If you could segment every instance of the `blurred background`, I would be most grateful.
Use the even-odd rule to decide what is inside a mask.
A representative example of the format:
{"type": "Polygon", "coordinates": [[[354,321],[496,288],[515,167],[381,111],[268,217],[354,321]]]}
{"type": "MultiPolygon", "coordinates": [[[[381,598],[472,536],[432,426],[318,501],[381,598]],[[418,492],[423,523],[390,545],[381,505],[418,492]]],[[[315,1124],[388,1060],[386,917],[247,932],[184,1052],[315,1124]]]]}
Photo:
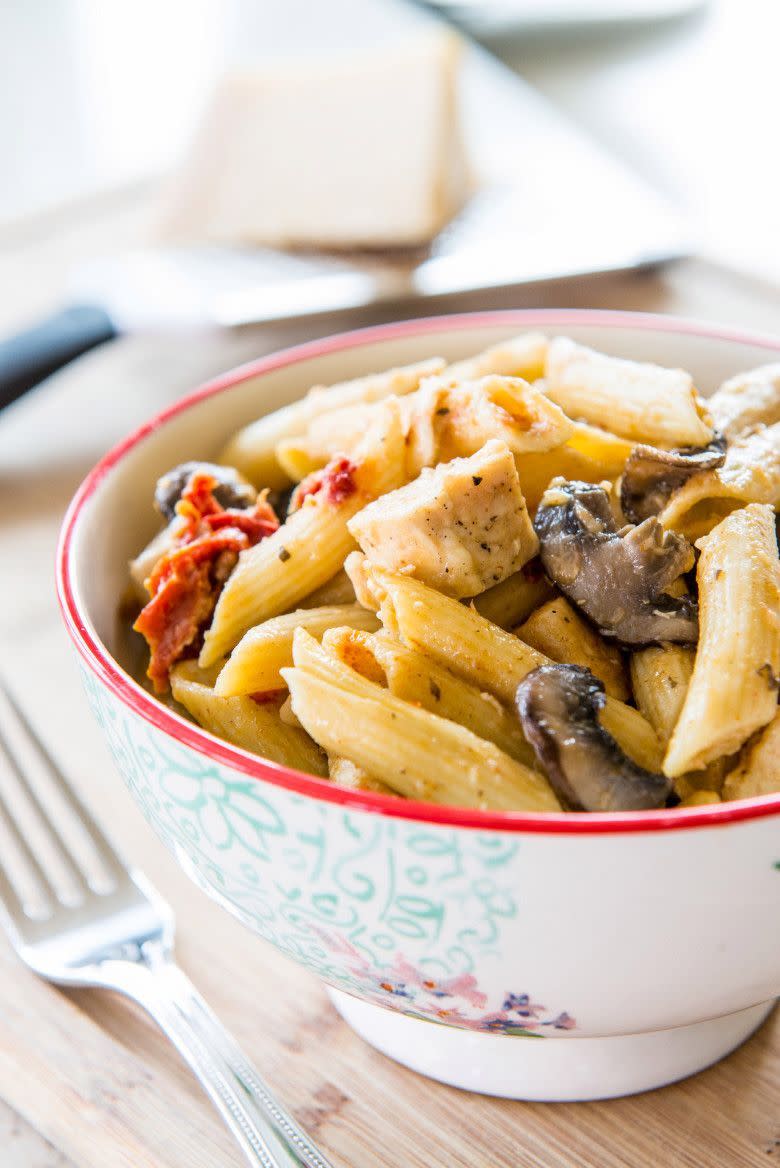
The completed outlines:
{"type": "MultiPolygon", "coordinates": [[[[0,7],[0,158],[0,258],[4,258],[2,326],[21,324],[45,301],[44,288],[13,289],[13,250],[34,232],[51,234],[52,250],[46,276],[54,305],[72,257],[59,235],[80,228],[65,212],[82,211],[88,218],[96,200],[122,200],[143,189],[146,194],[181,161],[218,78],[233,67],[264,69],[270,60],[355,51],[373,44],[394,17],[390,4],[382,22],[368,14],[375,4],[297,0],[137,0],[131,5],[89,0],[5,0],[0,7]],[[63,252],[63,270],[56,263],[58,246],[63,252]]],[[[479,38],[577,126],[672,203],[685,219],[691,246],[780,280],[780,154],[777,150],[776,52],[780,37],[780,6],[770,0],[475,0],[452,0],[431,8],[479,38]]],[[[545,168],[550,160],[537,154],[523,158],[525,168],[545,168]]],[[[571,199],[584,176],[571,174],[571,199]]],[[[511,146],[523,153],[522,139],[511,146]]]]}

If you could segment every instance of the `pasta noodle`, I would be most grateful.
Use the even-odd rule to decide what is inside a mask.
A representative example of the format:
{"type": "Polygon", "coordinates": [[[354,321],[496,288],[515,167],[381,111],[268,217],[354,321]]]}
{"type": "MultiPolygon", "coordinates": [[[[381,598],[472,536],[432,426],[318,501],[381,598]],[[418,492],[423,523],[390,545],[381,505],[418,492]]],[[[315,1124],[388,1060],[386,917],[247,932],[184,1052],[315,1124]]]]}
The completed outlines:
{"type": "Polygon", "coordinates": [[[604,429],[581,422],[576,422],[574,430],[566,443],[566,447],[599,469],[598,481],[605,479],[611,479],[622,473],[626,461],[634,448],[635,444],[604,429]]]}
{"type": "Polygon", "coordinates": [[[713,432],[689,374],[682,370],[672,369],[605,356],[565,338],[557,338],[549,345],[545,375],[546,393],[571,416],[610,430],[624,438],[666,446],[705,445],[710,441],[713,432]]]}
{"type": "MultiPolygon", "coordinates": [[[[697,806],[780,791],[780,517],[780,363],[728,378],[705,406],[688,372],[601,354],[565,338],[525,332],[449,365],[439,357],[310,390],[302,400],[244,427],[221,452],[224,464],[185,461],[161,476],[154,493],[162,529],[133,560],[119,612],[149,646],[147,675],[163,701],[176,703],[209,732],[280,764],[308,771],[345,789],[347,803],[365,803],[372,793],[498,810],[605,811],[697,806]]],[[[128,659],[138,657],[141,639],[128,644],[128,659]]]]}
{"type": "Polygon", "coordinates": [[[754,741],[747,744],[744,754],[733,771],[729,774],[724,783],[723,794],[725,799],[737,799],[770,794],[780,791],[780,710],[754,741]]]}
{"type": "Polygon", "coordinates": [[[304,432],[313,419],[338,409],[379,401],[392,395],[401,396],[415,390],[423,379],[442,371],[446,363],[440,358],[435,357],[423,362],[335,384],[328,387],[314,386],[303,399],[263,417],[240,430],[223,448],[218,461],[235,468],[259,485],[278,489],[288,485],[290,478],[281,468],[277,459],[277,445],[285,439],[304,432]]]}
{"type": "Polygon", "coordinates": [[[399,485],[402,475],[403,441],[396,402],[391,398],[384,406],[375,426],[365,439],[362,453],[357,451],[352,480],[354,489],[343,498],[332,500],[325,490],[309,497],[274,534],[243,554],[221,594],[201,652],[200,663],[204,668],[229,652],[248,629],[290,608],[328,580],[341,568],[354,543],[347,527],[348,520],[374,497],[399,485]]]}
{"type": "Polygon", "coordinates": [[[682,709],[692,674],[695,654],[689,646],[668,644],[663,646],[652,646],[638,651],[631,655],[630,668],[634,695],[639,709],[654,728],[663,747],[667,746],[682,709]]]}
{"type": "Polygon", "coordinates": [[[725,382],[709,400],[708,404],[717,430],[732,441],[754,430],[759,426],[780,423],[780,363],[761,367],[734,377],[725,382]]]}
{"type": "Polygon", "coordinates": [[[522,622],[541,604],[552,595],[552,587],[536,561],[532,561],[522,569],[473,598],[472,603],[477,612],[493,623],[505,629],[509,629],[522,622]]]}
{"type": "Polygon", "coordinates": [[[284,671],[296,715],[311,734],[328,752],[344,756],[407,798],[510,810],[558,810],[560,805],[544,777],[521,764],[464,727],[402,701],[330,656],[302,630],[294,640],[295,667],[284,671]]]}
{"type": "Polygon", "coordinates": [[[780,662],[780,568],[772,509],[754,503],[724,519],[704,541],[697,571],[700,601],[700,635],[691,681],[664,760],[664,772],[672,777],[702,767],[713,760],[736,751],[752,733],[769,722],[776,713],[780,662]]]}
{"type": "MultiPolygon", "coordinates": [[[[380,617],[385,627],[400,636],[402,641],[428,654],[436,661],[508,704],[513,704],[518,683],[531,671],[541,665],[550,663],[550,659],[515,636],[497,627],[474,611],[410,578],[374,570],[371,577],[380,600],[380,617]]],[[[657,769],[660,762],[659,745],[654,731],[638,711],[608,696],[601,721],[630,757],[648,769],[657,769]]]]}
{"type": "Polygon", "coordinates": [[[328,631],[323,638],[323,645],[346,663],[371,680],[379,680],[396,696],[473,730],[480,737],[491,741],[516,760],[530,766],[534,765],[534,754],[523,735],[517,718],[497,699],[465,681],[419,652],[384,634],[374,635],[346,629],[328,631]]]}
{"type": "Polygon", "coordinates": [[[780,505],[780,422],[769,427],[761,428],[738,439],[728,447],[725,464],[719,470],[700,472],[674,493],[659,517],[665,526],[684,534],[693,541],[707,534],[727,515],[747,503],[766,503],[776,508],[780,505]]]}
{"type": "Polygon", "coordinates": [[[385,795],[395,795],[393,789],[380,780],[375,778],[346,758],[336,755],[329,755],[328,762],[329,778],[337,784],[354,790],[365,791],[372,791],[385,795]]]}
{"type": "Polygon", "coordinates": [[[607,693],[621,701],[627,701],[630,697],[622,656],[614,644],[609,643],[579,615],[575,609],[565,598],[558,596],[539,607],[513,632],[524,642],[558,662],[571,662],[585,666],[603,682],[607,693]]]}
{"type": "Polygon", "coordinates": [[[567,441],[548,453],[537,453],[531,452],[516,456],[516,462],[521,489],[530,512],[535,513],[542,497],[553,479],[559,477],[569,480],[597,483],[610,479],[603,465],[582,450],[578,450],[567,441]]]}
{"type": "Polygon", "coordinates": [[[216,679],[215,692],[221,696],[263,693],[285,687],[279,670],[293,664],[292,647],[294,632],[300,626],[319,638],[329,628],[341,626],[370,630],[378,628],[380,624],[374,614],[356,605],[322,607],[296,611],[273,618],[249,630],[235,648],[216,679]]]}
{"type": "Polygon", "coordinates": [[[342,567],[333,577],[303,599],[300,603],[302,608],[310,608],[334,605],[345,605],[354,604],[356,600],[355,591],[350,579],[342,567]]]}
{"type": "Polygon", "coordinates": [[[524,333],[510,340],[491,347],[475,356],[447,366],[442,373],[442,377],[453,382],[470,381],[492,374],[521,378],[531,383],[544,375],[548,341],[542,333],[524,333]]]}
{"type": "Polygon", "coordinates": [[[279,764],[318,775],[326,775],[325,757],[314,742],[304,731],[285,724],[280,718],[278,708],[274,703],[259,704],[248,697],[218,697],[212,687],[214,671],[202,671],[192,660],[176,665],[171,672],[171,685],[173,696],[206,730],[242,748],[259,754],[279,764]]]}
{"type": "MultiPolygon", "coordinates": [[[[474,454],[490,439],[501,439],[514,454],[554,449],[575,431],[575,425],[538,389],[519,378],[491,375],[473,381],[453,382],[448,377],[444,375],[426,379],[418,390],[399,401],[406,446],[406,472],[411,479],[422,469],[459,456],[464,457],[474,454]]],[[[278,445],[279,458],[292,478],[299,479],[305,474],[324,465],[335,450],[349,454],[356,448],[380,407],[368,404],[338,411],[316,418],[305,433],[278,445]]]]}

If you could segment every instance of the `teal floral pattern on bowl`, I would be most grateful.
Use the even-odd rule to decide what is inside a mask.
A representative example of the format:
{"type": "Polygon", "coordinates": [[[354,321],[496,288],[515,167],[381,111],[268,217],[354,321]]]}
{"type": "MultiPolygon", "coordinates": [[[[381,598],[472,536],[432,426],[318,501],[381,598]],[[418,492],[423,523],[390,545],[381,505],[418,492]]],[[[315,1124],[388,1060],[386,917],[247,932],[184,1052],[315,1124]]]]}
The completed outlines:
{"type": "Polygon", "coordinates": [[[464,1027],[525,1034],[572,1027],[568,1014],[549,1013],[525,996],[496,991],[493,1000],[475,984],[474,969],[488,958],[501,962],[503,926],[516,918],[521,906],[511,873],[519,842],[496,833],[466,832],[350,811],[336,804],[315,801],[231,771],[177,743],[152,724],[128,713],[86,669],[82,674],[91,707],[104,732],[117,767],[148,820],[197,883],[257,933],[334,986],[406,1012],[464,1027]]]}

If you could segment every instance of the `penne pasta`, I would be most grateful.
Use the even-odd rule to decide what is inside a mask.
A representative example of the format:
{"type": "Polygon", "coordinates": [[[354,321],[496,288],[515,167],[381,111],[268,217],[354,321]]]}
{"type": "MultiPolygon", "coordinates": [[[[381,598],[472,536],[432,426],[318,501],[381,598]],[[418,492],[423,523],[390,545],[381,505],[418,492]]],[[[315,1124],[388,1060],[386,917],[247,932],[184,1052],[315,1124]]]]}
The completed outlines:
{"type": "Polygon", "coordinates": [[[515,377],[531,382],[543,377],[547,350],[547,337],[538,333],[524,333],[510,340],[497,344],[474,356],[447,366],[440,376],[454,383],[470,381],[492,374],[515,377]]]}
{"type": "Polygon", "coordinates": [[[337,605],[347,605],[356,603],[355,591],[350,579],[342,567],[333,577],[300,601],[301,608],[310,608],[337,605]]]}
{"type": "Polygon", "coordinates": [[[561,477],[565,479],[596,483],[609,482],[609,476],[605,474],[603,465],[567,442],[549,452],[537,453],[532,452],[516,455],[516,463],[521,489],[531,514],[535,513],[542,497],[554,478],[561,477]]]}
{"type": "Polygon", "coordinates": [[[505,443],[514,455],[552,450],[565,442],[574,430],[574,425],[546,395],[522,379],[494,375],[449,387],[444,377],[430,379],[403,405],[408,414],[407,441],[412,468],[416,470],[458,457],[466,457],[477,452],[489,439],[497,439],[505,443]]]}
{"type": "MultiPolygon", "coordinates": [[[[630,663],[633,691],[637,706],[654,728],[663,749],[667,747],[682,708],[693,671],[695,652],[688,646],[667,644],[660,646],[651,646],[632,654],[630,663]]],[[[691,771],[674,778],[675,791],[683,801],[695,791],[720,791],[728,768],[728,759],[722,758],[714,761],[702,770],[691,771]]]]}
{"type": "MultiPolygon", "coordinates": [[[[406,444],[406,477],[413,478],[423,469],[454,458],[472,456],[490,439],[500,439],[516,454],[553,449],[565,441],[576,427],[554,403],[539,390],[520,378],[491,375],[472,381],[454,384],[444,376],[425,379],[419,390],[401,399],[399,403],[406,444]]],[[[324,465],[334,452],[351,454],[372,422],[380,405],[366,405],[342,410],[316,418],[304,433],[278,446],[279,457],[293,479],[324,465]]]]}
{"type": "Polygon", "coordinates": [[[565,444],[568,448],[594,464],[600,469],[600,479],[613,479],[622,473],[626,462],[634,448],[635,444],[604,429],[581,422],[576,422],[574,431],[565,444]]]}
{"type": "Polygon", "coordinates": [[[348,520],[373,498],[399,485],[403,474],[403,442],[396,399],[388,399],[353,464],[349,464],[349,490],[334,498],[328,487],[306,499],[275,533],[241,555],[238,565],[228,580],[218,600],[211,625],[205,637],[199,663],[205,667],[228,653],[248,629],[285,611],[333,577],[355,545],[347,527],[348,520]]]}
{"type": "MultiPolygon", "coordinates": [[[[277,461],[293,481],[299,481],[309,473],[324,466],[335,452],[350,454],[358,446],[365,432],[381,407],[381,403],[361,403],[323,414],[313,420],[304,433],[282,441],[276,446],[277,461]]],[[[402,417],[405,426],[409,408],[407,403],[402,410],[402,417]]],[[[402,398],[403,402],[408,403],[409,398],[402,398]]]]}
{"type": "MultiPolygon", "coordinates": [[[[470,599],[471,606],[488,620],[504,629],[509,629],[521,622],[540,604],[552,596],[553,588],[538,562],[534,560],[504,580],[470,599]]],[[[345,560],[345,570],[352,583],[358,603],[374,611],[378,611],[379,601],[371,586],[371,564],[363,553],[355,550],[345,560]]]]}
{"type": "Polygon", "coordinates": [[[513,630],[515,635],[556,662],[568,662],[584,666],[603,682],[607,693],[621,701],[629,701],[630,695],[622,654],[614,643],[608,643],[578,612],[563,596],[556,596],[535,610],[523,624],[513,630]]]}
{"type": "Polygon", "coordinates": [[[302,630],[294,642],[295,667],[284,671],[296,717],[328,752],[344,756],[407,798],[489,809],[548,811],[561,810],[547,780],[460,725],[402,701],[378,685],[363,678],[324,651],[302,630]]]}
{"type": "Polygon", "coordinates": [[[171,672],[171,687],[174,699],[187,710],[205,730],[242,748],[281,765],[321,776],[327,775],[325,756],[305,731],[285,724],[281,719],[276,703],[260,704],[248,697],[218,697],[212,687],[215,670],[203,671],[192,660],[175,665],[171,672]]]}
{"type": "Polygon", "coordinates": [[[682,709],[693,670],[695,652],[692,648],[682,645],[668,644],[661,646],[651,646],[634,652],[630,659],[630,670],[634,695],[638,708],[654,728],[662,746],[666,748],[682,709]]]}
{"type": "Polygon", "coordinates": [[[768,427],[762,427],[728,445],[725,464],[717,470],[702,472],[694,476],[674,493],[659,517],[663,525],[685,535],[692,541],[706,535],[727,515],[748,503],[764,503],[776,508],[780,507],[780,422],[768,427]]]}
{"type": "Polygon", "coordinates": [[[719,793],[713,790],[703,789],[693,791],[681,799],[680,806],[684,807],[708,805],[720,803],[721,799],[719,793]]]}
{"type": "Polygon", "coordinates": [[[386,686],[395,696],[464,726],[483,738],[492,742],[512,757],[528,766],[535,767],[535,755],[523,735],[517,717],[492,695],[483,692],[439,665],[424,654],[403,644],[387,634],[368,634],[347,629],[330,630],[323,638],[323,646],[361,674],[386,686]]]}
{"type": "MultiPolygon", "coordinates": [[[[631,676],[635,699],[640,710],[655,729],[664,751],[670,740],[684,703],[693,670],[695,651],[687,646],[668,644],[661,646],[652,646],[633,654],[631,658],[631,676]]],[[[702,769],[689,771],[674,778],[674,788],[682,800],[695,791],[706,790],[720,791],[733,760],[724,756],[713,761],[702,769]]]]}
{"type": "MultiPolygon", "coordinates": [[[[380,618],[385,628],[399,636],[403,642],[427,654],[440,664],[511,706],[519,683],[528,672],[551,661],[548,657],[511,634],[497,627],[476,612],[410,578],[374,570],[371,583],[380,599],[380,618]]],[[[604,726],[633,760],[649,770],[658,770],[660,765],[659,744],[653,729],[637,710],[607,696],[601,720],[604,726]]]]}
{"type": "Polygon", "coordinates": [[[337,784],[354,790],[373,791],[380,794],[389,795],[397,795],[395,791],[385,783],[368,774],[365,770],[346,758],[336,755],[328,755],[328,767],[330,780],[337,784]]]}
{"type": "Polygon", "coordinates": [[[716,427],[731,442],[763,425],[773,425],[780,422],[780,362],[755,369],[727,380],[707,402],[716,427]]]}
{"type": "Polygon", "coordinates": [[[689,374],[684,371],[607,356],[559,336],[548,347],[545,375],[546,393],[570,416],[607,429],[624,438],[664,446],[706,445],[712,437],[713,430],[689,374]]]}
{"type": "MultiPolygon", "coordinates": [[[[295,436],[281,440],[277,445],[276,452],[279,463],[296,482],[313,470],[325,464],[334,451],[348,452],[355,447],[371,417],[371,407],[366,400],[343,409],[330,411],[313,418],[305,429],[295,436]]],[[[474,381],[490,375],[519,378],[529,382],[541,376],[544,370],[547,342],[544,335],[529,333],[495,346],[473,357],[446,367],[439,372],[439,387],[455,386],[464,381],[474,381]]]]}
{"type": "Polygon", "coordinates": [[[686,371],[605,355],[566,338],[526,332],[449,365],[437,357],[312,390],[300,401],[243,428],[221,452],[229,467],[191,460],[174,466],[158,480],[153,497],[164,527],[133,561],[119,615],[144,635],[150,676],[174,709],[180,704],[209,731],[265,756],[322,775],[345,788],[493,809],[561,809],[592,811],[705,805],[780,790],[778,699],[780,672],[780,362],[728,378],[706,405],[686,371]],[[266,496],[294,484],[278,498],[280,522],[266,496]],[[702,551],[693,582],[694,541],[702,551]],[[201,645],[198,663],[183,659],[201,645]]]}
{"type": "Polygon", "coordinates": [[[380,627],[377,617],[358,604],[342,606],[328,606],[296,611],[273,618],[251,629],[242,637],[216,679],[215,692],[224,697],[246,694],[263,693],[285,687],[279,670],[293,664],[292,649],[295,628],[302,627],[319,639],[327,629],[343,626],[371,631],[380,627]]]}
{"type": "Polygon", "coordinates": [[[537,560],[533,560],[519,571],[473,598],[471,602],[473,606],[483,617],[505,629],[509,629],[520,623],[530,615],[532,611],[552,595],[553,589],[537,560]]]}
{"type": "Polygon", "coordinates": [[[768,725],[746,747],[734,770],[726,778],[723,789],[724,799],[738,799],[770,794],[780,791],[780,709],[768,725]]]}
{"type": "Polygon", "coordinates": [[[435,357],[425,361],[325,387],[314,386],[303,399],[263,417],[240,430],[223,448],[218,461],[235,468],[258,485],[279,489],[289,485],[290,476],[282,470],[276,456],[277,444],[290,437],[304,433],[314,419],[335,410],[379,401],[390,396],[402,396],[415,390],[423,379],[442,371],[446,363],[440,358],[435,357]]]}
{"type": "Polygon", "coordinates": [[[672,777],[703,767],[716,758],[735,752],[753,732],[771,721],[777,709],[777,679],[780,672],[780,571],[773,513],[769,506],[753,504],[725,518],[704,541],[697,571],[700,611],[700,637],[690,684],[664,760],[664,772],[672,777]]]}

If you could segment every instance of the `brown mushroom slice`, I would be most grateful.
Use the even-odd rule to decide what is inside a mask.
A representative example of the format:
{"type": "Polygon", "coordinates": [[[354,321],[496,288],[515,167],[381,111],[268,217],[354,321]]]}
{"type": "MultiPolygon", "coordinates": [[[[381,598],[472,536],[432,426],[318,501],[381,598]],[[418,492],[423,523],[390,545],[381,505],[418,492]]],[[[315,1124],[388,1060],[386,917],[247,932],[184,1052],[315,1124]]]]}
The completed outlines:
{"type": "Polygon", "coordinates": [[[664,450],[641,444],[636,446],[625,463],[620,489],[620,502],[623,513],[629,522],[638,523],[661,512],[673,492],[699,471],[716,469],[724,464],[726,455],[726,439],[718,433],[707,446],[664,450]]]}
{"type": "Polygon", "coordinates": [[[516,694],[516,705],[524,733],[557,796],[571,810],[598,812],[645,810],[664,806],[672,788],[671,780],[662,774],[648,771],[632,762],[598,720],[598,713],[605,705],[605,687],[587,668],[569,664],[552,664],[533,669],[519,684],[516,694]]]}
{"type": "Polygon", "coordinates": [[[168,520],[173,519],[176,513],[175,508],[193,474],[198,473],[208,474],[218,481],[213,493],[216,500],[225,508],[247,509],[257,501],[257,491],[235,468],[201,461],[189,461],[176,466],[159,478],[156,486],[154,499],[157,510],[168,520]]]}
{"type": "Polygon", "coordinates": [[[540,541],[540,557],[546,574],[589,618],[605,636],[614,637],[627,646],[667,642],[694,643],[698,634],[698,615],[696,602],[689,596],[670,597],[665,590],[694,564],[693,548],[684,537],[664,529],[654,516],[637,526],[617,530],[607,494],[603,487],[581,482],[555,479],[542,498],[533,524],[540,541]]]}

